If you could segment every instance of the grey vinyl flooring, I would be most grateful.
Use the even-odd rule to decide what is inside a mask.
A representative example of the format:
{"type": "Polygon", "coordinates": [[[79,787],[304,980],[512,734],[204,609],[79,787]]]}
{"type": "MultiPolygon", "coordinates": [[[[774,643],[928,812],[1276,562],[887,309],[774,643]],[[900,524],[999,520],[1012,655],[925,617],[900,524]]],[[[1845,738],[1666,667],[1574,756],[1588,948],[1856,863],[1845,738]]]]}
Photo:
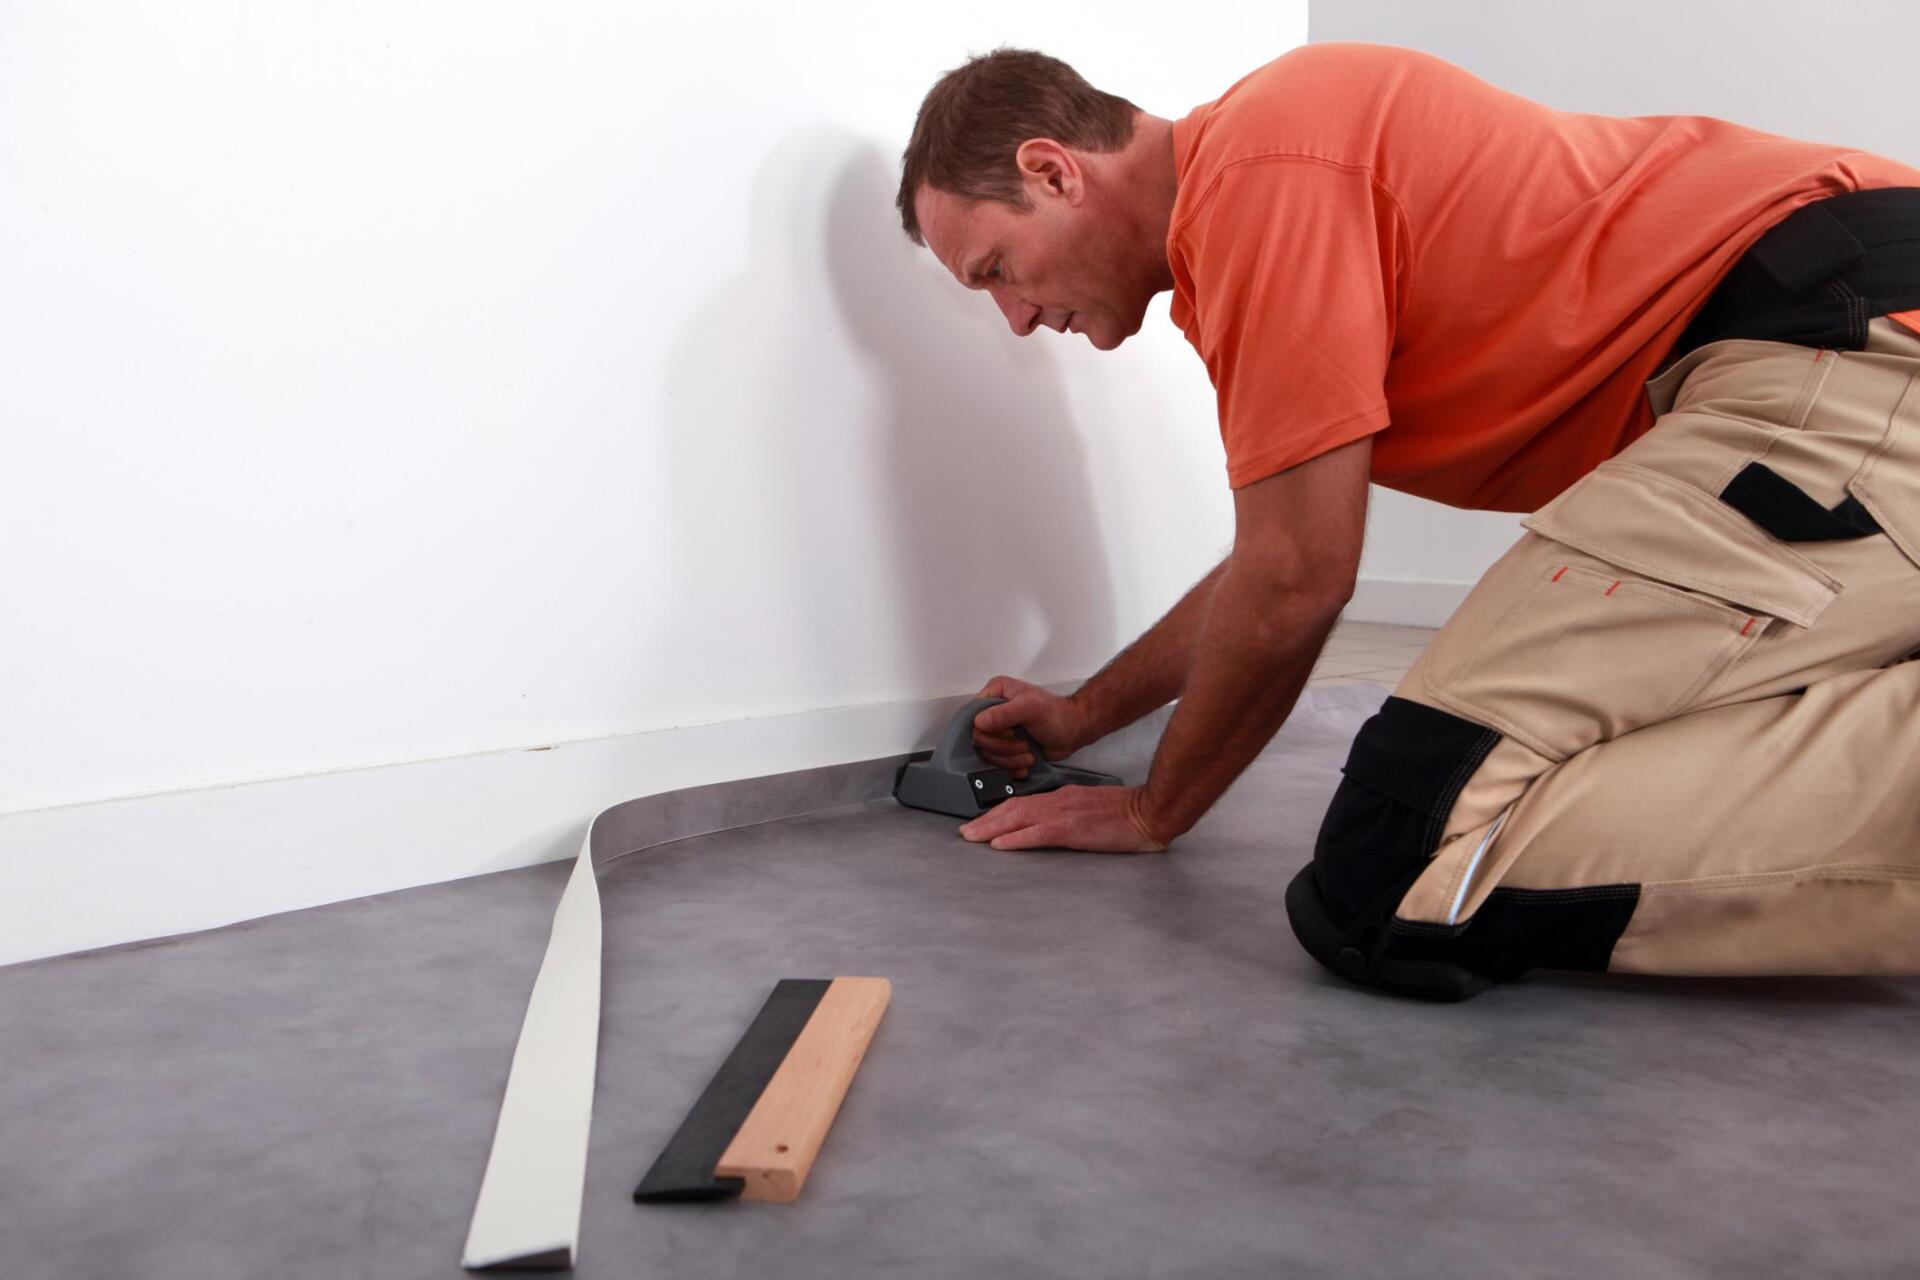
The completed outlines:
{"type": "MultiPolygon", "coordinates": [[[[1286,930],[1281,892],[1308,851],[1349,737],[1386,689],[1332,674],[1217,807],[1165,857],[998,853],[958,839],[954,820],[881,802],[688,840],[620,863],[602,879],[607,924],[603,1034],[577,1274],[587,1277],[1897,1276],[1920,1271],[1913,1165],[1920,1138],[1920,981],[1858,979],[1703,981],[1540,975],[1457,1006],[1431,1006],[1348,987],[1315,967],[1286,930]],[[888,976],[895,997],[801,1200],[794,1205],[634,1206],[628,1193],[779,977],[888,976]]],[[[260,919],[221,930],[0,968],[0,1277],[454,1277],[526,997],[568,866],[551,864],[260,919]]],[[[1140,739],[1088,762],[1141,777],[1152,742],[1140,739]]]]}

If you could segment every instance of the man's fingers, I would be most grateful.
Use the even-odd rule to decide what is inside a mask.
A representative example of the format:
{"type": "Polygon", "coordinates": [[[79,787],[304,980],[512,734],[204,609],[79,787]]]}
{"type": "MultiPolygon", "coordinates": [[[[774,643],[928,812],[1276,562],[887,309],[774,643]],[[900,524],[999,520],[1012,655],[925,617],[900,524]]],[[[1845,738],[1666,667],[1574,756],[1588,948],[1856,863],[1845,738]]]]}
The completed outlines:
{"type": "Polygon", "coordinates": [[[988,681],[975,696],[980,697],[1004,698],[1011,696],[1009,688],[1012,679],[1004,675],[997,675],[988,681]]]}
{"type": "Polygon", "coordinates": [[[1023,747],[1016,749],[981,749],[980,754],[988,763],[998,767],[1029,767],[1035,763],[1033,752],[1023,747]]]}
{"type": "MultiPolygon", "coordinates": [[[[1036,763],[1034,750],[1024,739],[1012,734],[984,734],[976,731],[973,739],[976,749],[982,758],[996,767],[1026,770],[1036,763]]],[[[1017,776],[1026,776],[1024,772],[1017,776]]]]}
{"type": "Polygon", "coordinates": [[[1018,723],[1017,712],[1008,714],[1015,705],[1011,702],[1004,702],[979,712],[974,718],[973,729],[976,736],[1000,737],[1009,736],[1012,725],[1018,723]]]}
{"type": "Polygon", "coordinates": [[[1030,695],[1018,694],[1001,703],[983,710],[976,715],[973,724],[976,733],[983,733],[992,736],[1011,736],[1015,726],[1022,724],[1039,710],[1039,701],[1030,695]]]}
{"type": "Polygon", "coordinates": [[[1026,806],[1017,798],[1002,802],[961,827],[962,835],[971,840],[978,841],[990,840],[1022,826],[1026,821],[1026,806]]]}
{"type": "Polygon", "coordinates": [[[1056,822],[1035,823],[991,840],[990,847],[997,850],[1011,851],[1064,846],[1068,833],[1068,823],[1056,822]]]}
{"type": "Polygon", "coordinates": [[[988,842],[993,850],[1016,851],[1047,849],[1083,850],[1125,853],[1163,850],[1167,846],[1141,830],[1129,815],[1133,791],[1099,787],[1066,786],[1050,793],[1009,799],[961,826],[959,833],[972,842],[988,842]]]}
{"type": "Polygon", "coordinates": [[[1007,754],[1030,750],[1024,739],[1014,734],[986,734],[975,732],[974,739],[976,746],[983,750],[989,750],[1007,754]]]}

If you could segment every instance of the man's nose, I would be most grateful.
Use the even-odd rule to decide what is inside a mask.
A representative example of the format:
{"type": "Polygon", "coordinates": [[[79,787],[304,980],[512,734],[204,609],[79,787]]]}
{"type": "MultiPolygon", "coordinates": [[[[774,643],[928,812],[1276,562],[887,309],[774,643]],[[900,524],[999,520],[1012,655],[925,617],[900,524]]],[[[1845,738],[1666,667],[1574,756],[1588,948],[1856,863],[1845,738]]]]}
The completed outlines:
{"type": "Polygon", "coordinates": [[[1023,301],[1007,291],[993,290],[993,296],[1015,335],[1023,337],[1029,335],[1035,327],[1042,312],[1040,307],[1023,301]]]}

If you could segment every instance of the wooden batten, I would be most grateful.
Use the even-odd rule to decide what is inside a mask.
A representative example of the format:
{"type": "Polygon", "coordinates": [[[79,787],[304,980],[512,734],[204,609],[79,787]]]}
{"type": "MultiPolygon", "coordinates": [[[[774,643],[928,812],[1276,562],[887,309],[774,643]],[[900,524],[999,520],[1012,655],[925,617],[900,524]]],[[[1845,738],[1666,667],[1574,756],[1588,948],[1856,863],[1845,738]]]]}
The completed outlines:
{"type": "Polygon", "coordinates": [[[786,1203],[797,1199],[891,997],[891,983],[883,978],[835,978],[716,1166],[715,1176],[743,1178],[742,1199],[786,1203]]]}

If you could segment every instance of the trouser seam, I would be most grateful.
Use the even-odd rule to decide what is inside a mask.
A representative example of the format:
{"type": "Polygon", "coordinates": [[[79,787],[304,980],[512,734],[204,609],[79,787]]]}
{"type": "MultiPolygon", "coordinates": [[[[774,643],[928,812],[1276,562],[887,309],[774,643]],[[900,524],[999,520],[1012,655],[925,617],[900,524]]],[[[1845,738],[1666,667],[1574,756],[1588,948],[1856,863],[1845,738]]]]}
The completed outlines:
{"type": "Polygon", "coordinates": [[[1423,837],[1429,860],[1437,850],[1453,806],[1461,791],[1486,758],[1502,736],[1496,731],[1488,729],[1462,759],[1439,796],[1423,837]]]}
{"type": "Polygon", "coordinates": [[[1866,340],[1866,299],[1844,281],[1836,277],[1827,282],[1828,290],[1843,304],[1850,346],[1855,349],[1863,348],[1866,340]]]}
{"type": "MultiPolygon", "coordinates": [[[[1765,424],[1776,428],[1768,432],[1764,443],[1756,450],[1749,450],[1734,458],[1729,466],[1713,478],[1710,492],[1716,495],[1747,465],[1754,462],[1765,462],[1781,439],[1791,434],[1803,433],[1806,429],[1806,422],[1838,363],[1837,359],[1827,361],[1824,349],[1815,348],[1813,359],[1796,396],[1796,401],[1786,424],[1765,424]]],[[[1755,420],[1731,414],[1715,415],[1748,427],[1755,425],[1755,420]]]]}
{"type": "Polygon", "coordinates": [[[1678,880],[1644,882],[1641,887],[1642,896],[1665,895],[1735,889],[1818,880],[1852,879],[1865,880],[1920,880],[1920,867],[1897,864],[1833,864],[1768,872],[1743,873],[1678,880]]]}

